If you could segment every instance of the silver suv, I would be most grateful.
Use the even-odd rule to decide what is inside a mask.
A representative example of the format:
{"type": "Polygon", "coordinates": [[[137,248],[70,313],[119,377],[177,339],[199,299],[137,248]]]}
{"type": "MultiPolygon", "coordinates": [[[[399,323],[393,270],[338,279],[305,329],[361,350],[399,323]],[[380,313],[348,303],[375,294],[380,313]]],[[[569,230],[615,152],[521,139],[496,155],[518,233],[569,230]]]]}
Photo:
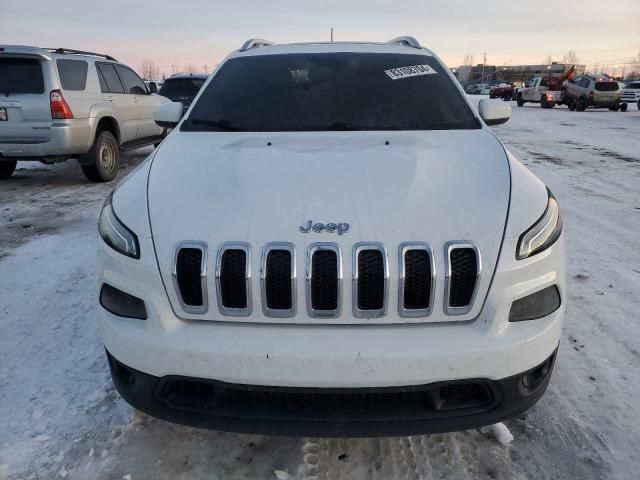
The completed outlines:
{"type": "Polygon", "coordinates": [[[567,80],[563,85],[565,103],[567,103],[571,111],[584,111],[587,107],[602,108],[608,108],[613,111],[626,111],[627,107],[627,103],[621,103],[621,91],[620,86],[617,82],[606,79],[602,79],[589,75],[581,75],[572,80],[567,80]]]}
{"type": "Polygon", "coordinates": [[[73,158],[77,158],[87,178],[93,182],[113,181],[118,171],[120,150],[160,143],[166,131],[156,125],[153,119],[153,112],[157,106],[170,100],[155,94],[155,88],[149,88],[134,71],[110,56],[76,50],[0,45],[0,178],[9,178],[14,171],[18,160],[34,160],[49,164],[73,158]]]}

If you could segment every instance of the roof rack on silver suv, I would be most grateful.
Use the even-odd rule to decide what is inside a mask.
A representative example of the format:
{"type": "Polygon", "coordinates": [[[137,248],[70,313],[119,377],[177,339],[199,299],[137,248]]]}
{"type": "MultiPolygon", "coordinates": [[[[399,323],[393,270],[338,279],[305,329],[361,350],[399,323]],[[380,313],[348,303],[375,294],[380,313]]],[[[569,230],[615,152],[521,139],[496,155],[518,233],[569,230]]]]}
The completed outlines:
{"type": "Polygon", "coordinates": [[[250,49],[262,47],[272,45],[274,45],[274,42],[268,40],[256,38],[255,38],[247,40],[240,49],[240,51],[245,51],[250,49]]]}
{"type": "Polygon", "coordinates": [[[386,43],[395,43],[414,48],[421,49],[422,47],[418,41],[413,37],[409,36],[403,36],[392,39],[386,43]]]}
{"type": "Polygon", "coordinates": [[[109,55],[92,52],[80,50],[71,49],[63,48],[46,48],[44,49],[53,52],[51,53],[62,54],[73,54],[88,55],[100,57],[113,61],[117,61],[116,59],[109,55]]]}

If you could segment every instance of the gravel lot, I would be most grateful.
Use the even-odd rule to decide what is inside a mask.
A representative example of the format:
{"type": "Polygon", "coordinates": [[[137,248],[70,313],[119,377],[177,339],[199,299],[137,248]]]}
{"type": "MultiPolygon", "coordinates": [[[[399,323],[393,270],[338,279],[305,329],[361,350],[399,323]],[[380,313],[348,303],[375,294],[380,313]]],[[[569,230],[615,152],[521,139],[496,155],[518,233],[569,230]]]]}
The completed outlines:
{"type": "MultiPolygon", "coordinates": [[[[640,453],[640,326],[637,313],[640,298],[640,113],[633,106],[627,114],[605,111],[569,112],[565,107],[545,111],[536,106],[514,107],[512,121],[494,129],[511,150],[547,183],[557,197],[563,211],[568,245],[569,291],[565,329],[557,366],[548,392],[536,406],[520,418],[506,422],[515,440],[503,447],[486,431],[469,431],[433,436],[375,439],[299,439],[228,434],[181,427],[133,413],[112,387],[97,328],[95,263],[96,221],[102,202],[113,185],[88,184],[75,161],[51,166],[22,163],[13,178],[0,184],[0,474],[0,479],[195,479],[276,478],[275,469],[295,479],[436,479],[570,479],[637,479],[640,453]]],[[[123,177],[151,151],[146,149],[124,155],[123,177]]]]}

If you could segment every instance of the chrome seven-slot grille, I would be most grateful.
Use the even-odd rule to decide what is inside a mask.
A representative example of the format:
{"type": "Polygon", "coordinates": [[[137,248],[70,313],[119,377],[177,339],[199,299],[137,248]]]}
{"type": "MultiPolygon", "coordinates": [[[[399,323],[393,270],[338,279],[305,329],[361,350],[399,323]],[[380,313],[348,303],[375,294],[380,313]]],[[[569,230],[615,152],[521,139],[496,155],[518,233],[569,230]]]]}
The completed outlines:
{"type": "MultiPolygon", "coordinates": [[[[307,313],[312,318],[335,318],[341,315],[343,281],[342,266],[344,255],[340,247],[332,243],[313,243],[306,250],[305,292],[307,313]]],[[[398,250],[398,314],[402,317],[428,317],[433,311],[436,278],[434,252],[428,244],[421,241],[401,244],[398,250]]],[[[362,319],[386,316],[390,290],[388,268],[389,256],[386,247],[378,242],[356,244],[353,248],[351,261],[353,269],[352,285],[353,315],[362,319]]],[[[295,316],[297,311],[296,298],[297,279],[296,270],[296,249],[293,244],[281,242],[266,244],[261,252],[260,275],[260,295],[264,316],[285,318],[295,316]]],[[[216,252],[215,285],[218,308],[223,316],[248,316],[252,314],[251,269],[251,248],[247,243],[233,242],[222,244],[216,252]]],[[[445,288],[444,311],[449,315],[462,315],[471,311],[477,291],[481,272],[480,252],[472,242],[449,242],[445,249],[445,288]]],[[[180,242],[175,252],[173,278],[182,309],[187,313],[204,314],[208,311],[207,278],[207,244],[200,242],[180,242]]]]}

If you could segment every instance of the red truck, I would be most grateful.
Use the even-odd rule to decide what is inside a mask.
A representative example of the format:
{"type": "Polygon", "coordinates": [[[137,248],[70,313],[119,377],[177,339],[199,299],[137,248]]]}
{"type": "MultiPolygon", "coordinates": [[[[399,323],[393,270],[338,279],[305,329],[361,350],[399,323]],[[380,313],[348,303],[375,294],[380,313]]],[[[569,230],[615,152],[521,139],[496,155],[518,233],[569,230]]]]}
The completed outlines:
{"type": "Polygon", "coordinates": [[[489,95],[491,99],[497,98],[501,98],[506,101],[511,100],[514,91],[517,87],[516,83],[502,83],[497,86],[492,88],[489,95]]]}

